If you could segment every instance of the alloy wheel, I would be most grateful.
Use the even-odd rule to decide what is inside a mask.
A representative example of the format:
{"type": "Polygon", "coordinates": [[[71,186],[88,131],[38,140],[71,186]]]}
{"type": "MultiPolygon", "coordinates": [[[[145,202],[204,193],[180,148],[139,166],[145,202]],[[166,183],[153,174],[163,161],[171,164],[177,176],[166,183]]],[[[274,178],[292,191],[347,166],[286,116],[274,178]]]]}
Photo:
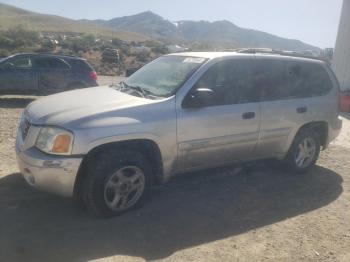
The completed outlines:
{"type": "Polygon", "coordinates": [[[144,173],[139,167],[135,166],[126,166],[115,171],[109,178],[105,184],[104,192],[104,196],[105,202],[109,209],[116,211],[122,211],[127,209],[135,205],[143,193],[145,186],[145,178],[144,173]]]}

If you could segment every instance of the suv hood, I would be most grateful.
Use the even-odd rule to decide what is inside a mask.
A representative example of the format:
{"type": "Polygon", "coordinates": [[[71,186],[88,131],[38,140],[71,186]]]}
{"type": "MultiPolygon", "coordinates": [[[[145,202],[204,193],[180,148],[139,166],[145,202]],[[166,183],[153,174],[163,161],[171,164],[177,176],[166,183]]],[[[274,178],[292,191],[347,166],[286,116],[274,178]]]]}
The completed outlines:
{"type": "Polygon", "coordinates": [[[65,126],[69,124],[70,122],[115,110],[148,104],[154,102],[154,100],[144,99],[121,92],[112,88],[99,86],[98,87],[75,90],[52,95],[36,100],[29,105],[26,110],[26,115],[31,123],[37,125],[54,125],[65,126]]]}

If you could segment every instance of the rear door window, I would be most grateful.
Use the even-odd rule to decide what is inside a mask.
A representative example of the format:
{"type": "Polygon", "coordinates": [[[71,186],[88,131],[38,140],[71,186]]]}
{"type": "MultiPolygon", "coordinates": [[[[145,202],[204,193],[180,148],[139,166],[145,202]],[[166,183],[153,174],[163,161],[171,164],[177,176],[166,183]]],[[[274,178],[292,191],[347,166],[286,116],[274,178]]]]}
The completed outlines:
{"type": "Polygon", "coordinates": [[[286,65],[284,61],[272,59],[262,60],[258,61],[258,68],[256,76],[256,80],[257,84],[262,96],[262,101],[269,101],[287,99],[289,98],[288,83],[286,65]]]}
{"type": "Polygon", "coordinates": [[[67,70],[70,68],[68,64],[62,60],[57,58],[47,57],[37,57],[39,58],[35,58],[34,62],[35,66],[35,68],[42,69],[50,69],[63,70],[67,70]]]}
{"type": "Polygon", "coordinates": [[[71,65],[73,70],[75,71],[84,72],[89,72],[94,71],[93,69],[86,61],[82,60],[77,60],[71,59],[73,60],[69,60],[69,64],[71,65]]]}

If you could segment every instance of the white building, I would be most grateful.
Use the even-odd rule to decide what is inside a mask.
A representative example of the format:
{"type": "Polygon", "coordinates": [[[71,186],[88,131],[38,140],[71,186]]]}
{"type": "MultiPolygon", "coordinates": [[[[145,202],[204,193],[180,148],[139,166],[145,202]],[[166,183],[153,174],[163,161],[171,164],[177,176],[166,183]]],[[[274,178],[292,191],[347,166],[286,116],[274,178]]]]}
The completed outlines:
{"type": "Polygon", "coordinates": [[[343,0],[343,3],[339,28],[338,33],[335,50],[334,51],[332,67],[336,74],[340,84],[342,90],[350,90],[350,0],[343,0]]]}

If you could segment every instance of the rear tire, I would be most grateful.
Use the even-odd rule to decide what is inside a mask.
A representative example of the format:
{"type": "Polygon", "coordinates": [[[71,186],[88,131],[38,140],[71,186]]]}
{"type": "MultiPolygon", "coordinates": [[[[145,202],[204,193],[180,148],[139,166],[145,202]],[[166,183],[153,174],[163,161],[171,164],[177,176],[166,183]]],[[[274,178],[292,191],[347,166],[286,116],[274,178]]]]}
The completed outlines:
{"type": "Polygon", "coordinates": [[[283,165],[290,171],[298,173],[304,173],[308,171],[313,168],[319,156],[320,150],[320,138],[318,134],[312,130],[301,130],[296,136],[291,146],[287,156],[284,161],[286,165],[283,165]]]}
{"type": "Polygon", "coordinates": [[[146,158],[141,153],[125,149],[127,150],[116,151],[110,150],[99,154],[92,158],[88,163],[86,177],[84,178],[82,190],[82,199],[89,212],[98,217],[111,217],[119,215],[139,205],[151,183],[152,169],[146,158]]]}

